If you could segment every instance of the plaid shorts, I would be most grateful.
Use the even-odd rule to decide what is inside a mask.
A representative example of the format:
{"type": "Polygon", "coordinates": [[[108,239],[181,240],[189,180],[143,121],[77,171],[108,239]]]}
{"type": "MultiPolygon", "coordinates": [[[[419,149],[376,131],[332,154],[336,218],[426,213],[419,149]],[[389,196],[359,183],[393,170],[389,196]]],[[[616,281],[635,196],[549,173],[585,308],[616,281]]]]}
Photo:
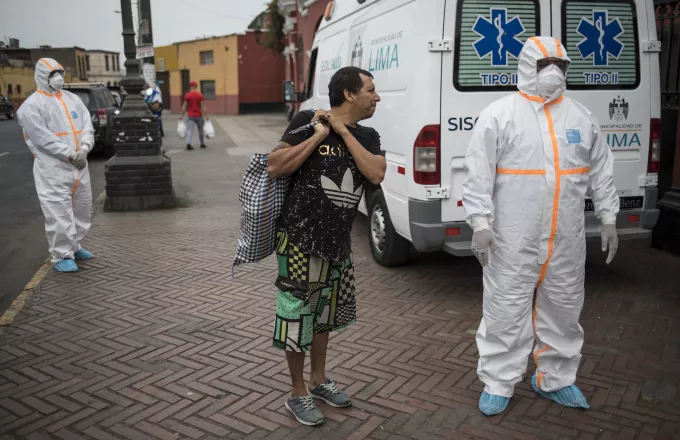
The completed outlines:
{"type": "Polygon", "coordinates": [[[286,234],[280,231],[277,235],[277,255],[279,275],[275,284],[277,288],[276,314],[273,341],[274,346],[288,351],[305,352],[311,348],[313,334],[335,331],[348,326],[356,321],[355,281],[352,255],[341,261],[328,261],[302,252],[293,244],[289,242],[286,234]]]}

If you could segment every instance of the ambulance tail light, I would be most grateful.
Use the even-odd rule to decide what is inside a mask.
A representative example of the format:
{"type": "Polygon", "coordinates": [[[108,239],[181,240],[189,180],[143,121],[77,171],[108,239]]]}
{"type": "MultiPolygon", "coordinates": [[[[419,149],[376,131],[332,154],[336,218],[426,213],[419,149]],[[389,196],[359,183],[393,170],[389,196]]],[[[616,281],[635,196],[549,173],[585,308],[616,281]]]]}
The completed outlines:
{"type": "Polygon", "coordinates": [[[661,119],[651,119],[650,124],[650,135],[649,156],[647,173],[658,173],[660,166],[661,133],[661,119]]]}
{"type": "Polygon", "coordinates": [[[440,145],[441,141],[440,129],[440,125],[429,125],[422,128],[414,143],[413,159],[414,165],[414,182],[421,185],[439,185],[441,172],[440,167],[440,145]]]}

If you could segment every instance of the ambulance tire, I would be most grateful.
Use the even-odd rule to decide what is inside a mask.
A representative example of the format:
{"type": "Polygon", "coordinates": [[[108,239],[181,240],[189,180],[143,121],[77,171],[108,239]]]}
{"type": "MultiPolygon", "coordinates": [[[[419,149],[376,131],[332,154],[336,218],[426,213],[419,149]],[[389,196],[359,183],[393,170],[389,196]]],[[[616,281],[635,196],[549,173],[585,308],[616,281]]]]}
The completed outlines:
{"type": "Polygon", "coordinates": [[[402,265],[408,260],[410,249],[410,243],[396,232],[392,224],[391,220],[383,194],[381,190],[376,190],[371,194],[368,212],[369,228],[368,239],[372,254],[376,262],[383,266],[390,267],[402,265]]]}

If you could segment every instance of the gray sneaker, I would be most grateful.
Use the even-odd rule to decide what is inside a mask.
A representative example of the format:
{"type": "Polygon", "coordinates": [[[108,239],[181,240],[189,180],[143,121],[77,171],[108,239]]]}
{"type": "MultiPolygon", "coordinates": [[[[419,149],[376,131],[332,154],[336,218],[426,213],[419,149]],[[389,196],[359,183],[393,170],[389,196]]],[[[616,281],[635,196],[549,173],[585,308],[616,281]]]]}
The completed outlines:
{"type": "Polygon", "coordinates": [[[326,384],[319,384],[317,387],[310,391],[311,397],[322,400],[331,406],[341,408],[352,406],[352,401],[344,391],[339,390],[334,382],[326,378],[326,384]]]}
{"type": "Polygon", "coordinates": [[[285,405],[286,409],[288,409],[300,423],[310,426],[314,426],[323,423],[324,417],[320,410],[316,406],[312,397],[308,395],[308,396],[297,397],[286,400],[285,405]]]}

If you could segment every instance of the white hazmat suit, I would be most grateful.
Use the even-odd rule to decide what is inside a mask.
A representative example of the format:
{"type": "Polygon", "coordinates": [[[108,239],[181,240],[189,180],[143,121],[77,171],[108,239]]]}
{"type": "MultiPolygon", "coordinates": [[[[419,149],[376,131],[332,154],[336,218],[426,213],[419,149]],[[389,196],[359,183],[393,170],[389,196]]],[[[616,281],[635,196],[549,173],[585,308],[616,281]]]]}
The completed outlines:
{"type": "Polygon", "coordinates": [[[93,128],[89,112],[79,97],[67,91],[55,90],[48,83],[49,76],[55,71],[64,71],[63,67],[53,59],[43,58],[36,63],[35,76],[37,90],[22,105],[17,112],[18,120],[24,131],[24,136],[28,146],[35,158],[33,172],[37,192],[45,219],[46,233],[53,264],[65,259],[73,259],[75,253],[81,249],[80,243],[90,228],[92,197],[89,172],[87,164],[80,170],[69,161],[69,156],[74,152],[90,152],[94,143],[93,128]]]}
{"type": "Polygon", "coordinates": [[[585,251],[584,200],[587,193],[592,197],[598,218],[612,229],[614,237],[609,237],[611,259],[615,250],[615,223],[620,203],[613,182],[613,157],[593,115],[579,103],[562,95],[566,85],[560,87],[547,99],[540,96],[545,84],[538,81],[537,59],[554,58],[569,62],[566,51],[558,40],[548,37],[531,37],[526,43],[519,57],[518,74],[518,92],[492,103],[480,114],[465,159],[466,177],[463,200],[468,222],[475,232],[486,229],[491,246],[483,278],[484,291],[483,316],[476,338],[479,353],[478,374],[488,394],[510,398],[527,368],[527,359],[535,339],[534,358],[537,369],[537,384],[542,391],[552,392],[574,384],[581,355],[584,333],[578,321],[584,302],[585,251]],[[535,307],[532,315],[532,298],[537,287],[535,307]]]}

